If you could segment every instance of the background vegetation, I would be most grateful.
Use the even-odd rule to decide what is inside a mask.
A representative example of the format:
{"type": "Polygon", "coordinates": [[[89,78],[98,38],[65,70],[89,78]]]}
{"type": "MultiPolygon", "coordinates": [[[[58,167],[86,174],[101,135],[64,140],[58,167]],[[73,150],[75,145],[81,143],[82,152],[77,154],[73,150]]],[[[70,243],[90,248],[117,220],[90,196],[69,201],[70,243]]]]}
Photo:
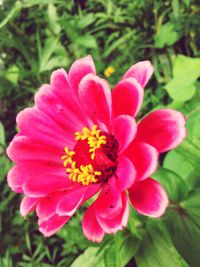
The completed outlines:
{"type": "Polygon", "coordinates": [[[124,266],[155,267],[183,267],[187,266],[196,267],[200,266],[200,144],[200,85],[199,81],[200,73],[200,10],[199,1],[177,0],[168,1],[156,0],[95,0],[76,1],[68,0],[25,0],[21,1],[9,0],[0,1],[0,155],[0,267],[24,266],[89,267],[120,267],[124,266]],[[151,110],[165,106],[181,110],[187,117],[188,138],[179,148],[162,156],[160,161],[161,165],[154,177],[162,183],[168,192],[172,204],[163,218],[158,220],[153,220],[138,215],[132,210],[127,229],[112,236],[107,236],[102,244],[92,244],[83,237],[81,227],[81,218],[84,210],[84,206],[58,234],[48,239],[43,237],[38,230],[36,218],[34,214],[24,219],[19,213],[20,196],[11,192],[6,183],[6,174],[11,165],[5,154],[5,148],[16,132],[15,118],[18,111],[25,107],[33,104],[33,95],[42,83],[48,83],[51,71],[62,66],[67,70],[74,59],[88,55],[93,55],[98,73],[103,77],[107,66],[112,66],[116,71],[108,78],[111,85],[115,84],[126,70],[134,63],[140,60],[148,59],[152,61],[155,67],[155,73],[145,92],[145,100],[139,118],[151,110]]]}

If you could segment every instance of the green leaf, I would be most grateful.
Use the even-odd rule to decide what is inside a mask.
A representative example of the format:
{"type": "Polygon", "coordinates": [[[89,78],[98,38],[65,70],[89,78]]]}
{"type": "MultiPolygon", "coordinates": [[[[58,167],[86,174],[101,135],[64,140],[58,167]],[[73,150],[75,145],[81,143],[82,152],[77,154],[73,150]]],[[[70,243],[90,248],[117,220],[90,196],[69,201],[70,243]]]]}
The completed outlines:
{"type": "Polygon", "coordinates": [[[113,242],[107,248],[104,253],[104,259],[105,267],[124,267],[136,253],[139,246],[139,244],[140,240],[138,238],[131,236],[129,231],[123,231],[116,234],[115,234],[113,242]]]}
{"type": "Polygon", "coordinates": [[[169,152],[166,156],[164,160],[163,167],[169,169],[177,174],[184,179],[186,179],[194,169],[193,164],[188,161],[187,154],[183,153],[180,153],[177,149],[169,152]]]}
{"type": "Polygon", "coordinates": [[[56,21],[58,21],[57,10],[55,6],[56,5],[50,4],[49,3],[47,12],[48,16],[48,21],[49,27],[53,32],[53,33],[57,35],[58,34],[60,33],[61,28],[58,22],[56,21]]]}
{"type": "Polygon", "coordinates": [[[19,74],[20,70],[19,69],[16,65],[12,65],[7,71],[5,77],[14,84],[16,85],[18,82],[19,74]]]}
{"type": "Polygon", "coordinates": [[[74,261],[70,267],[105,267],[103,259],[103,255],[102,252],[98,253],[99,248],[97,247],[90,247],[86,249],[83,254],[82,254],[74,261]]]}
{"type": "Polygon", "coordinates": [[[165,87],[165,88],[172,99],[176,101],[184,102],[190,99],[194,96],[196,89],[194,85],[189,82],[191,81],[187,79],[187,76],[181,78],[180,77],[172,79],[165,87]]]}
{"type": "Polygon", "coordinates": [[[136,255],[136,262],[139,267],[170,267],[168,266],[175,267],[189,267],[185,262],[177,251],[172,242],[170,238],[167,230],[165,225],[159,220],[155,221],[151,220],[148,220],[146,226],[146,231],[144,232],[144,236],[139,248],[138,252],[136,255]]]}
{"type": "MultiPolygon", "coordinates": [[[[5,146],[5,132],[3,124],[0,122],[0,145],[5,146]]],[[[0,148],[0,152],[1,154],[1,150],[0,148]]]]}
{"type": "Polygon", "coordinates": [[[168,22],[169,23],[164,24],[160,27],[159,31],[154,37],[154,44],[156,48],[163,48],[165,46],[170,46],[174,44],[179,38],[179,37],[178,33],[174,30],[174,25],[172,23],[168,22]]]}
{"type": "Polygon", "coordinates": [[[77,45],[82,46],[80,47],[91,48],[97,48],[97,45],[96,40],[93,36],[88,34],[89,35],[85,35],[77,37],[75,41],[77,45]]]}
{"type": "Polygon", "coordinates": [[[200,59],[187,57],[182,55],[178,55],[175,60],[173,66],[173,75],[174,77],[165,87],[171,98],[176,101],[183,102],[184,102],[190,99],[194,96],[196,89],[195,83],[200,75],[200,59]]]}
{"type": "Polygon", "coordinates": [[[169,212],[166,221],[172,239],[177,249],[189,264],[190,267],[195,267],[200,266],[200,235],[200,188],[192,192],[188,199],[183,202],[178,206],[177,206],[169,212]]]}
{"type": "Polygon", "coordinates": [[[164,187],[167,192],[169,199],[176,203],[186,198],[188,191],[187,185],[186,183],[179,175],[172,171],[171,170],[160,167],[157,171],[152,177],[161,183],[164,187]]]}
{"type": "Polygon", "coordinates": [[[175,61],[173,65],[173,73],[174,77],[186,78],[183,80],[189,80],[190,82],[194,82],[200,75],[200,59],[198,58],[193,58],[182,55],[178,55],[175,60],[175,61]]]}

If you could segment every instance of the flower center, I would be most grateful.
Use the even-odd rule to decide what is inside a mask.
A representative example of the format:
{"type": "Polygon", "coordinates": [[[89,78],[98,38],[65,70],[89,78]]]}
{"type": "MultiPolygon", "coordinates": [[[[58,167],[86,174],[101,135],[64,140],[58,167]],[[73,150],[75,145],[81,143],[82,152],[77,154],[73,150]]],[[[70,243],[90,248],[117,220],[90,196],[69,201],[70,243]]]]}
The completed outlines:
{"type": "Polygon", "coordinates": [[[94,125],[91,130],[85,127],[83,128],[82,132],[76,132],[75,135],[76,144],[73,151],[69,151],[67,147],[64,149],[65,153],[61,158],[63,160],[63,164],[66,168],[66,173],[68,174],[68,178],[74,182],[78,182],[84,185],[88,185],[92,183],[106,182],[115,172],[117,168],[117,163],[118,143],[114,136],[105,132],[98,131],[97,125],[94,125]]]}

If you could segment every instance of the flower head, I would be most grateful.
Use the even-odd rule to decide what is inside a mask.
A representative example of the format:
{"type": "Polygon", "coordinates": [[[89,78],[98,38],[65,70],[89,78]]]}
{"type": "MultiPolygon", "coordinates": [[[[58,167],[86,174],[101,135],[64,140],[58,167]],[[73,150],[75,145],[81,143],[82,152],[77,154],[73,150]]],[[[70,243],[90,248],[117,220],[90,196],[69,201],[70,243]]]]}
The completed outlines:
{"type": "Polygon", "coordinates": [[[156,218],[164,213],[168,205],[168,197],[160,184],[149,177],[154,173],[157,167],[159,154],[175,147],[180,144],[186,135],[184,116],[180,112],[168,109],[155,110],[138,123],[135,119],[143,101],[144,88],[153,72],[153,68],[149,61],[139,62],[131,67],[111,92],[108,83],[96,75],[93,59],[89,56],[74,62],[67,74],[62,68],[52,73],[50,85],[44,84],[35,95],[35,105],[20,112],[17,117],[17,124],[20,132],[14,137],[7,150],[8,157],[16,164],[8,173],[8,183],[12,190],[24,195],[20,209],[21,213],[24,217],[30,212],[36,210],[40,231],[46,236],[50,236],[60,229],[71,217],[82,204],[95,195],[96,199],[85,212],[82,223],[84,236],[95,242],[100,242],[106,233],[113,234],[127,225],[129,213],[128,196],[134,208],[140,213],[156,218]]]}

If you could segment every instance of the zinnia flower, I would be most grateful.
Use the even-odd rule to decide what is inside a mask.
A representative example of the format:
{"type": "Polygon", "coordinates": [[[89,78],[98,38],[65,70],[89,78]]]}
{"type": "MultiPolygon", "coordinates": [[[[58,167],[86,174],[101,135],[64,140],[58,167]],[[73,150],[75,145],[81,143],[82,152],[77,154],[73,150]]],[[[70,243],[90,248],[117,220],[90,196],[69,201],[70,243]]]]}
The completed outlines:
{"type": "Polygon", "coordinates": [[[8,148],[7,153],[10,159],[15,162],[15,166],[8,172],[8,183],[12,190],[24,195],[20,208],[21,214],[25,216],[35,210],[39,219],[39,230],[46,236],[50,236],[60,229],[71,218],[78,208],[90,198],[96,195],[96,198],[86,211],[82,221],[83,232],[86,238],[95,242],[100,242],[106,233],[113,234],[127,225],[129,213],[129,203],[128,196],[133,207],[141,214],[157,218],[164,213],[168,205],[168,198],[162,186],[150,177],[157,167],[159,154],[175,147],[180,144],[186,135],[184,116],[180,112],[169,109],[163,109],[154,111],[148,115],[139,123],[134,119],[141,107],[145,86],[153,72],[153,67],[149,61],[140,62],[132,66],[113,90],[112,94],[107,82],[96,75],[93,59],[89,56],[73,62],[68,74],[62,68],[53,72],[50,84],[43,85],[35,95],[35,105],[20,112],[17,117],[17,124],[19,131],[13,139],[8,148]]]}

